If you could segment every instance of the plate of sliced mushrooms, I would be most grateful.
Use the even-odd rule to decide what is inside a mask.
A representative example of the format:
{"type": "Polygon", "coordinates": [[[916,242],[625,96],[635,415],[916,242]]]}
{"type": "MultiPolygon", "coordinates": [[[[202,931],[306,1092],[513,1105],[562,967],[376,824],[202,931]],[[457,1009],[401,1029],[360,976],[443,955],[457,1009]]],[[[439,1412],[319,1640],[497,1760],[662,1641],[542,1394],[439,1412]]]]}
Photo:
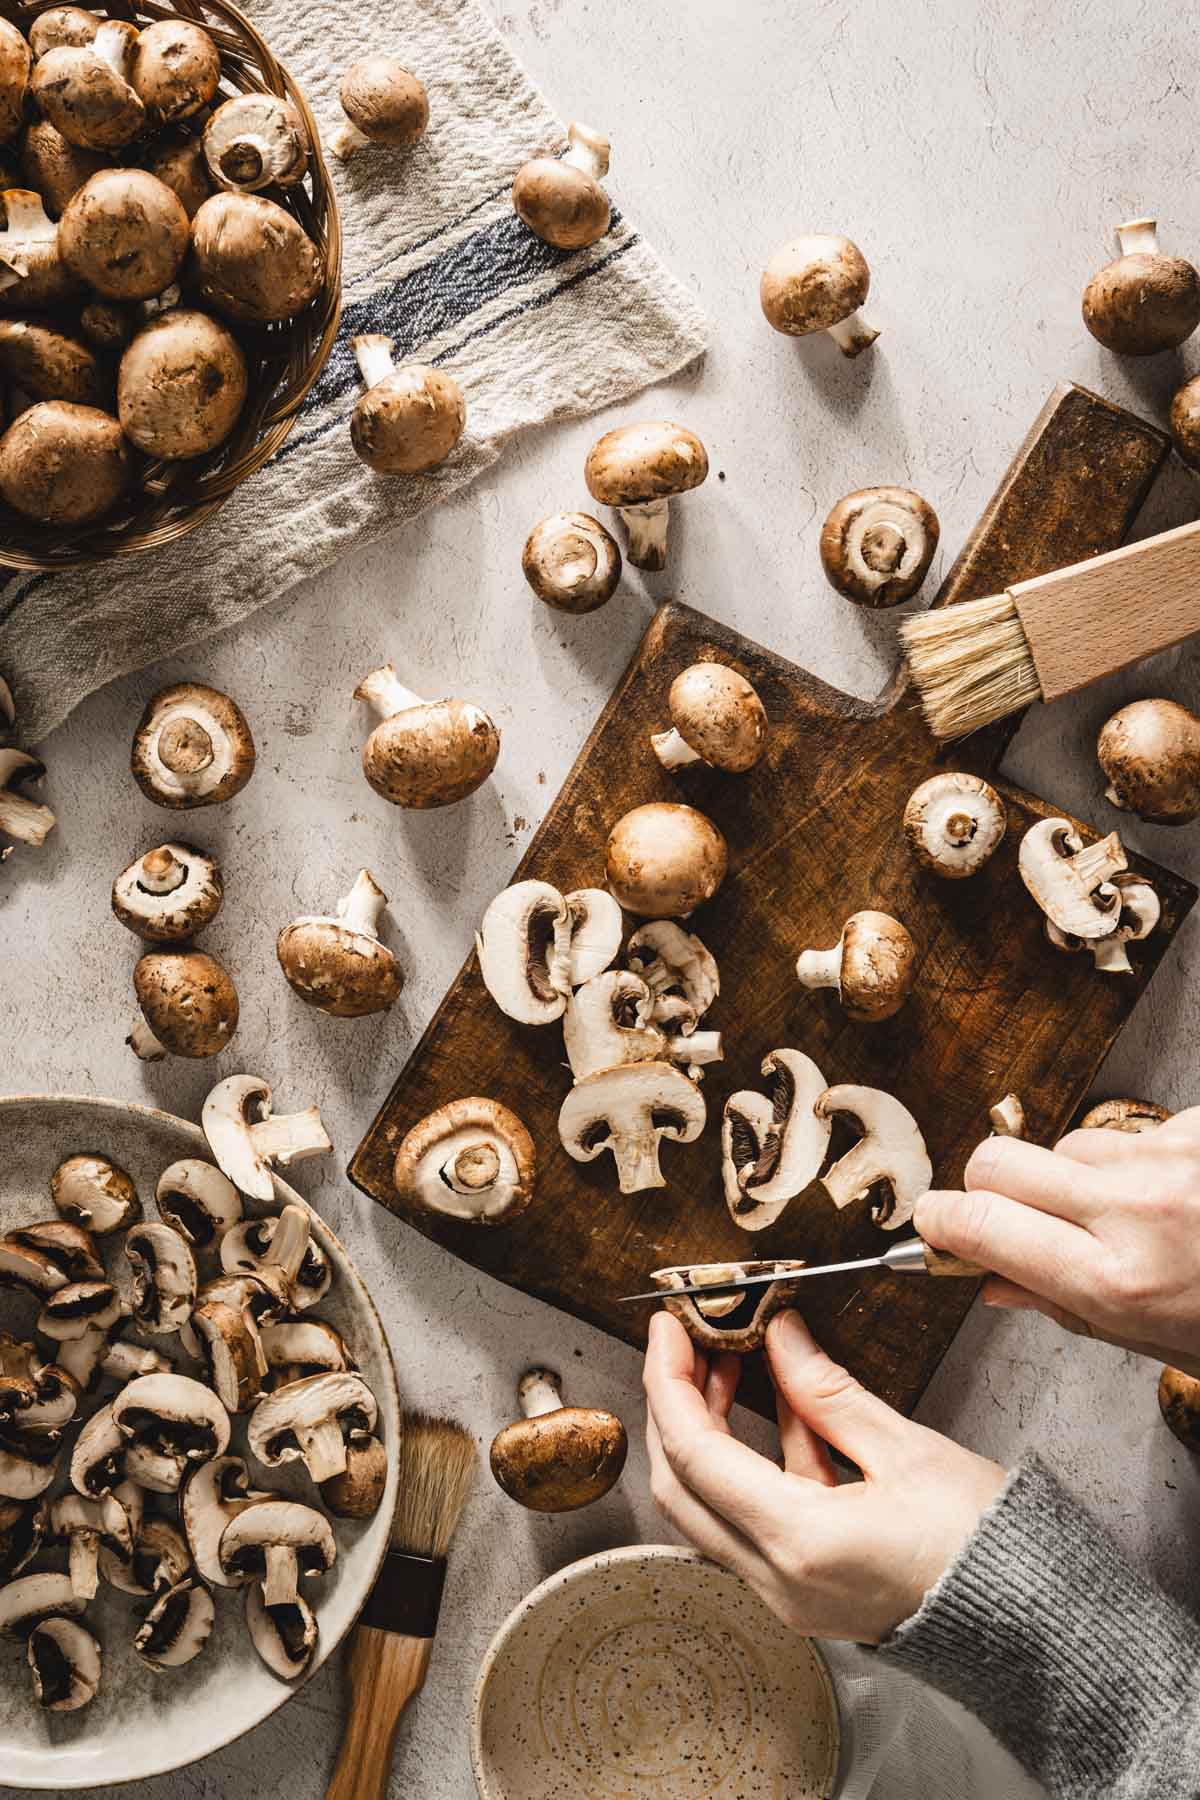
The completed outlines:
{"type": "Polygon", "coordinates": [[[399,1410],[394,1370],[382,1323],[353,1263],[330,1228],[269,1167],[315,1147],[316,1113],[271,1117],[267,1085],[248,1075],[222,1081],[205,1105],[205,1131],[156,1110],[97,1098],[0,1098],[6,1169],[0,1205],[0,1767],[6,1784],[32,1789],[82,1789],[164,1773],[212,1753],[271,1714],[326,1660],[353,1623],[379,1571],[394,1511],[399,1410]]]}

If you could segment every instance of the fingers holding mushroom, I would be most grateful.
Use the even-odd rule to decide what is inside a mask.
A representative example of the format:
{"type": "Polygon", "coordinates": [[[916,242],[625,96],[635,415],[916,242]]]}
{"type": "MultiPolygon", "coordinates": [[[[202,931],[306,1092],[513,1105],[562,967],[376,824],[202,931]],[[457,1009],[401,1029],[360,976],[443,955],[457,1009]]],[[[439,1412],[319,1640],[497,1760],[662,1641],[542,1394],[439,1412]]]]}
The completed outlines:
{"type": "Polygon", "coordinates": [[[493,1442],[490,1455],[492,1473],[498,1485],[511,1499],[531,1510],[546,1513],[563,1513],[577,1510],[604,1497],[620,1478],[627,1458],[627,1435],[619,1418],[604,1409],[565,1406],[560,1377],[548,1369],[530,1369],[522,1377],[517,1391],[522,1417],[499,1432],[493,1442]]]}
{"type": "Polygon", "coordinates": [[[424,84],[393,57],[377,52],[355,62],[342,76],[339,86],[339,98],[345,119],[328,141],[331,153],[345,161],[372,144],[395,148],[409,148],[423,136],[429,121],[429,100],[424,84]]]}
{"type": "Polygon", "coordinates": [[[653,1271],[651,1279],[662,1292],[664,1308],[681,1321],[693,1341],[709,1353],[748,1354],[762,1348],[770,1320],[793,1301],[795,1287],[786,1283],[788,1273],[804,1267],[803,1261],[789,1260],[696,1265],[653,1271]],[[727,1282],[776,1273],[781,1279],[741,1294],[718,1296],[710,1300],[696,1296],[678,1297],[674,1290],[695,1285],[719,1288],[727,1282]]]}
{"type": "Polygon", "coordinates": [[[804,950],[797,961],[796,972],[801,985],[809,989],[835,988],[847,1016],[860,1023],[876,1023],[890,1018],[904,1005],[916,979],[917,948],[906,928],[890,915],[869,910],[854,914],[845,923],[838,944],[828,951],[804,950]]]}
{"type": "Polygon", "coordinates": [[[1108,782],[1106,797],[1114,806],[1132,811],[1145,822],[1177,826],[1189,823],[1200,817],[1200,717],[1170,699],[1152,698],[1132,702],[1111,716],[1100,732],[1096,753],[1108,782]]]}
{"type": "Polygon", "coordinates": [[[600,184],[609,170],[610,140],[591,128],[573,121],[568,128],[569,150],[560,157],[539,157],[525,164],[514,179],[511,196],[516,214],[529,229],[546,242],[565,251],[586,247],[598,241],[608,229],[611,213],[608,198],[600,184]]]}
{"type": "Polygon", "coordinates": [[[960,772],[945,772],[932,776],[916,788],[906,804],[903,820],[904,833],[921,864],[944,879],[961,880],[973,876],[990,860],[1002,841],[1008,825],[1004,803],[994,788],[980,777],[960,772]]]}
{"type": "Polygon", "coordinates": [[[559,611],[583,615],[606,605],[618,586],[622,569],[621,555],[615,540],[593,516],[580,512],[552,514],[533,528],[522,551],[522,567],[526,580],[539,599],[559,611]]]}
{"type": "Polygon", "coordinates": [[[1156,220],[1147,217],[1127,222],[1116,228],[1121,255],[1094,275],[1083,293],[1083,320],[1090,333],[1107,349],[1126,355],[1147,355],[1178,347],[1192,334],[1200,320],[1200,274],[1188,260],[1164,255],[1159,249],[1156,220]]]}
{"type": "Polygon", "coordinates": [[[845,357],[856,357],[877,339],[879,332],[864,321],[859,310],[866,301],[870,284],[870,270],[859,248],[846,237],[817,234],[794,239],[774,253],[763,272],[760,285],[760,301],[764,315],[775,330],[796,337],[827,330],[845,357]]]}
{"type": "Polygon", "coordinates": [[[820,554],[824,571],[833,588],[857,604],[886,609],[904,602],[918,591],[928,571],[938,543],[940,527],[935,510],[914,490],[893,486],[879,486],[852,491],[837,502],[825,520],[820,537],[820,554]]]}
{"type": "Polygon", "coordinates": [[[753,685],[735,669],[716,662],[702,662],[685,669],[673,680],[668,701],[672,729],[650,734],[653,751],[664,768],[673,770],[700,762],[727,773],[744,773],[758,762],[765,747],[768,725],[766,712],[753,685]]]}
{"type": "Polygon", "coordinates": [[[447,1103],[413,1127],[402,1140],[394,1161],[394,1182],[398,1193],[430,1213],[474,1224],[491,1225],[509,1224],[524,1212],[533,1198],[536,1174],[535,1146],[522,1120],[499,1102],[475,1096],[447,1103]]]}
{"type": "Polygon", "coordinates": [[[455,447],[466,425],[466,399],[457,381],[444,370],[420,364],[393,365],[391,340],[379,334],[364,334],[353,339],[352,346],[366,389],[356,404],[351,421],[351,439],[356,455],[375,472],[384,475],[412,475],[425,473],[441,464],[455,447]]]}
{"type": "Polygon", "coordinates": [[[705,482],[709,468],[707,452],[699,437],[683,426],[661,421],[625,425],[605,434],[590,450],[583,473],[590,493],[597,502],[617,509],[629,531],[628,559],[636,568],[658,571],[666,567],[669,502],[705,482]]]}
{"type": "Polygon", "coordinates": [[[338,902],[335,915],[298,918],[282,929],[276,943],[277,960],[291,988],[303,1001],[333,1017],[358,1018],[390,1009],[401,992],[404,976],[395,955],[379,940],[378,923],[387,898],[366,869],[360,871],[351,890],[338,902]]]}
{"type": "Polygon", "coordinates": [[[362,755],[364,775],[376,792],[395,805],[424,809],[456,803],[475,791],[491,774],[499,755],[500,735],[489,715],[471,703],[454,698],[427,703],[404,687],[390,663],[366,676],[355,691],[355,698],[367,701],[381,719],[367,739],[362,755]]]}
{"type": "Polygon", "coordinates": [[[201,683],[184,682],[163,689],[150,700],[135,732],[130,766],[135,780],[148,798],[171,809],[189,808],[220,803],[241,791],[254,772],[256,753],[251,731],[241,711],[228,696],[201,683]]]}

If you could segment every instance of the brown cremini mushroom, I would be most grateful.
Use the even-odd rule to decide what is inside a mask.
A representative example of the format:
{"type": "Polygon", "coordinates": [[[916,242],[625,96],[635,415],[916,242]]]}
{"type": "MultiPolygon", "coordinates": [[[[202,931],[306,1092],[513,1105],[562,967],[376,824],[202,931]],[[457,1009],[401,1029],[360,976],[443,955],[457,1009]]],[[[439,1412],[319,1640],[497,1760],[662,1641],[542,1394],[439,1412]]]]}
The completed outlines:
{"type": "Polygon", "coordinates": [[[169,809],[185,809],[220,803],[239,793],[253,774],[256,756],[251,730],[239,708],[226,694],[200,683],[183,682],[159,691],[148,703],[135,732],[131,754],[131,772],[146,797],[169,809]]]}
{"type": "Polygon", "coordinates": [[[101,408],[111,399],[111,380],[91,347],[52,325],[0,317],[0,374],[34,400],[59,400],[101,408]]]}
{"type": "Polygon", "coordinates": [[[628,557],[632,565],[643,570],[662,570],[666,564],[670,501],[704,483],[709,469],[707,452],[701,440],[687,428],[662,420],[621,426],[605,434],[589,451],[584,470],[588,490],[597,502],[617,509],[629,532],[628,557]]]}
{"type": "Polygon", "coordinates": [[[147,171],[139,169],[106,169],[91,177],[68,203],[58,227],[60,252],[70,271],[103,297],[112,300],[147,299],[164,291],[176,278],[188,248],[188,217],[175,193],[147,171]]]}
{"type": "Polygon", "coordinates": [[[392,1174],[397,1192],[427,1212],[473,1224],[491,1226],[511,1223],[529,1206],[535,1192],[536,1158],[532,1138],[521,1120],[500,1102],[474,1096],[446,1103],[410,1129],[398,1148],[392,1174]]]}
{"type": "Polygon", "coordinates": [[[291,988],[303,1001],[336,1018],[356,1018],[388,1010],[400,995],[404,975],[394,954],[380,941],[377,924],[388,899],[366,869],[362,869],[350,891],[339,901],[334,916],[308,916],[296,919],[280,931],[276,944],[277,960],[291,988]]]}
{"type": "Polygon", "coordinates": [[[1093,1105],[1078,1120],[1077,1129],[1108,1129],[1131,1133],[1139,1133],[1151,1130],[1171,1117],[1170,1111],[1154,1103],[1129,1098],[1112,1098],[1093,1105]]]}
{"type": "Polygon", "coordinates": [[[664,1308],[679,1320],[695,1343],[711,1353],[748,1354],[762,1347],[771,1318],[793,1303],[795,1287],[786,1280],[789,1273],[804,1267],[803,1261],[750,1260],[737,1263],[692,1265],[654,1271],[650,1278],[662,1294],[664,1308]],[[735,1295],[719,1295],[711,1300],[696,1296],[679,1297],[676,1290],[689,1286],[720,1287],[723,1283],[777,1273],[781,1279],[735,1295]]]}
{"type": "Polygon", "coordinates": [[[4,217],[0,238],[0,310],[28,313],[31,309],[60,306],[77,295],[80,284],[62,257],[57,228],[46,212],[40,195],[30,190],[9,187],[0,194],[4,217]]]}
{"type": "Polygon", "coordinates": [[[975,875],[989,861],[1003,839],[1007,828],[1007,813],[997,790],[981,778],[967,773],[948,771],[931,776],[914,790],[905,807],[903,822],[905,836],[922,865],[947,880],[963,880],[975,875]]]}
{"type": "Polygon", "coordinates": [[[499,1432],[493,1442],[490,1455],[492,1473],[498,1485],[511,1499],[531,1510],[544,1513],[572,1512],[599,1500],[612,1489],[624,1469],[628,1447],[625,1428],[615,1415],[603,1409],[564,1406],[560,1376],[547,1369],[531,1369],[522,1376],[517,1391],[522,1417],[499,1432]]]}
{"type": "Polygon", "coordinates": [[[35,58],[40,58],[50,50],[61,46],[86,47],[93,43],[102,20],[100,16],[75,5],[55,5],[40,13],[31,21],[29,31],[29,44],[35,58]]]}
{"type": "Polygon", "coordinates": [[[1111,716],[1100,732],[1096,753],[1109,784],[1105,796],[1116,807],[1130,810],[1147,823],[1183,826],[1200,816],[1200,718],[1178,703],[1161,697],[1134,701],[1111,716]]]}
{"type": "Polygon", "coordinates": [[[147,324],[134,338],[122,358],[118,377],[117,406],[122,429],[131,442],[148,456],[169,461],[203,455],[221,445],[234,429],[245,403],[248,382],[246,360],[239,345],[227,328],[204,313],[173,308],[147,324]]]}
{"type": "Polygon", "coordinates": [[[303,119],[294,104],[283,96],[258,91],[242,93],[224,102],[209,118],[203,134],[203,149],[213,179],[221,189],[245,195],[270,186],[287,188],[301,182],[307,172],[310,150],[303,119]]]}
{"type": "Polygon", "coordinates": [[[628,811],[612,829],[606,845],[606,871],[609,888],[620,905],[628,911],[647,918],[685,917],[712,898],[725,878],[728,861],[727,845],[721,832],[706,815],[687,805],[653,802],[628,811]]]}
{"type": "Polygon", "coordinates": [[[1084,323],[1091,334],[1107,349],[1126,355],[1146,355],[1177,347],[1191,335],[1200,321],[1200,274],[1188,260],[1162,255],[1158,246],[1156,221],[1150,217],[1127,222],[1116,228],[1121,256],[1096,273],[1085,288],[1082,305],[1084,323]]]}
{"type": "Polygon", "coordinates": [[[108,351],[121,351],[131,339],[136,326],[136,320],[133,307],[124,304],[96,299],[82,306],[79,322],[82,335],[97,348],[108,351]]]}
{"type": "MultiPolygon", "coordinates": [[[[0,834],[32,848],[40,848],[57,822],[52,810],[33,799],[24,791],[26,787],[40,783],[46,774],[45,765],[37,758],[14,747],[0,744],[0,834]]],[[[13,846],[9,844],[0,849],[0,863],[11,855],[13,846]]],[[[4,446],[0,440],[0,454],[4,446]]]]}
{"type": "Polygon", "coordinates": [[[1161,1370],[1157,1392],[1158,1404],[1162,1417],[1168,1428],[1183,1446],[1194,1454],[1200,1453],[1200,1379],[1177,1368],[1165,1364],[1161,1370]]]}
{"type": "MultiPolygon", "coordinates": [[[[167,1053],[189,1058],[204,1058],[220,1053],[232,1039],[237,1027],[239,1010],[236,990],[228,971],[214,956],[194,950],[171,950],[145,954],[134,968],[134,989],[146,1023],[157,1042],[167,1053]]],[[[134,1043],[138,1055],[144,1054],[134,1043]]]]}
{"type": "Polygon", "coordinates": [[[125,1171],[108,1159],[90,1154],[77,1154],[68,1158],[56,1168],[51,1179],[51,1196],[56,1210],[63,1219],[82,1226],[95,1235],[107,1235],[123,1229],[140,1219],[142,1210],[133,1181],[125,1171]]]}
{"type": "Polygon", "coordinates": [[[835,988],[847,1016],[861,1023],[875,1023],[892,1017],[904,1005],[915,981],[917,953],[913,939],[901,922],[884,913],[868,910],[853,914],[844,925],[838,944],[828,951],[804,950],[797,961],[796,972],[801,985],[809,989],[835,988]]]}
{"type": "Polygon", "coordinates": [[[191,221],[205,201],[213,195],[214,188],[200,138],[172,133],[159,142],[147,164],[149,171],[175,193],[191,221]]]}
{"type": "Polygon", "coordinates": [[[768,725],[766,712],[753,685],[736,670],[717,662],[699,662],[682,671],[673,681],[667,701],[673,728],[651,734],[651,745],[662,767],[673,770],[699,762],[728,773],[744,773],[757,763],[765,747],[768,725]]]}
{"type": "Polygon", "coordinates": [[[424,810],[454,803],[473,793],[492,773],[499,755],[500,735],[489,715],[472,703],[455,698],[426,702],[404,687],[390,663],[363,678],[353,696],[370,704],[380,719],[368,738],[362,752],[363,773],[373,789],[392,804],[424,810]]]}
{"type": "Polygon", "coordinates": [[[835,235],[813,234],[789,241],[770,258],[760,280],[760,301],[764,315],[775,330],[796,337],[827,330],[845,357],[856,357],[877,339],[879,332],[864,321],[859,310],[866,300],[870,284],[870,270],[860,250],[850,239],[835,235]]]}
{"type": "Polygon", "coordinates": [[[58,400],[40,402],[19,415],[0,440],[0,496],[16,511],[42,523],[62,526],[92,523],[113,511],[129,484],[131,458],[118,421],[99,409],[58,400]]]}
{"type": "Polygon", "coordinates": [[[560,157],[538,157],[523,165],[513,182],[512,203],[519,218],[536,235],[556,248],[571,250],[586,247],[598,241],[608,229],[611,213],[609,200],[600,184],[609,170],[610,140],[591,128],[573,121],[568,128],[569,149],[560,157]]]}
{"type": "Polygon", "coordinates": [[[32,59],[30,47],[25,38],[10,20],[0,20],[0,143],[6,143],[16,136],[24,120],[24,108],[29,82],[32,59]]]}
{"type": "Polygon", "coordinates": [[[521,555],[524,576],[537,597],[557,610],[574,614],[585,614],[600,608],[611,598],[620,580],[622,565],[620,551],[614,539],[596,519],[582,512],[558,513],[541,521],[530,533],[521,555]]]}
{"type": "Polygon", "coordinates": [[[929,569],[939,538],[939,521],[932,507],[918,493],[908,488],[884,485],[857,490],[842,497],[832,508],[823,525],[819,545],[822,565],[829,582],[839,593],[858,604],[876,608],[890,608],[912,597],[919,589],[929,569]]]}
{"type": "Polygon", "coordinates": [[[167,124],[191,118],[214,100],[221,77],[220,56],[209,33],[190,20],[178,17],[158,20],[139,32],[129,79],[148,113],[167,124]]]}
{"type": "Polygon", "coordinates": [[[393,365],[391,339],[377,333],[356,336],[351,343],[366,389],[357,401],[351,420],[351,440],[357,457],[378,474],[409,475],[427,472],[441,464],[458,443],[466,424],[466,401],[458,382],[443,370],[419,364],[393,365]]]}
{"type": "Polygon", "coordinates": [[[1169,418],[1171,434],[1178,454],[1192,469],[1200,469],[1200,377],[1193,377],[1178,389],[1172,401],[1169,418]]]}
{"type": "Polygon", "coordinates": [[[259,194],[217,193],[200,205],[191,222],[193,259],[201,297],[235,322],[262,324],[292,319],[312,302],[322,283],[322,263],[317,247],[290,213],[259,194]]]}
{"type": "Polygon", "coordinates": [[[121,19],[104,19],[87,45],[59,44],[40,55],[32,73],[31,90],[38,107],[64,137],[82,147],[113,150],[124,148],[143,129],[146,111],[132,83],[131,73],[139,34],[135,26],[121,19]]]}
{"type": "Polygon", "coordinates": [[[214,919],[223,901],[223,883],[218,865],[209,854],[185,843],[168,842],[148,851],[125,868],[112,885],[112,908],[118,921],[140,938],[153,943],[176,943],[193,937],[214,919]]]}
{"type": "Polygon", "coordinates": [[[339,86],[339,100],[346,118],[329,139],[329,149],[336,156],[345,161],[373,143],[393,148],[408,148],[422,137],[430,120],[428,96],[423,83],[393,57],[377,52],[357,61],[343,74],[339,86]]]}
{"type": "Polygon", "coordinates": [[[53,218],[60,217],[73,196],[94,175],[110,165],[106,153],[71,144],[48,119],[37,119],[29,125],[21,140],[21,164],[24,177],[30,188],[41,196],[48,214],[53,218]]]}

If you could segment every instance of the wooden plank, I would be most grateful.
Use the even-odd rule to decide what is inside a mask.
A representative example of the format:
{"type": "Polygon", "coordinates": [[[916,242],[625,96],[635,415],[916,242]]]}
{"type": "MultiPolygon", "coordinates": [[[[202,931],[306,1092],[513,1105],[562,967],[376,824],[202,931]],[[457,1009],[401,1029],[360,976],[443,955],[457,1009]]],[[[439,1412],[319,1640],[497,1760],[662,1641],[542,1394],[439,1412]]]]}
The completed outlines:
{"type": "MultiPolygon", "coordinates": [[[[1057,809],[1006,785],[1010,834],[989,867],[971,883],[942,883],[917,868],[898,829],[905,798],[942,758],[898,682],[878,704],[858,702],[701,614],[671,603],[660,610],[516,872],[568,888],[602,881],[606,833],[624,811],[649,799],[686,799],[711,814],[729,839],[731,872],[720,894],[691,922],[720,962],[723,994],[707,1022],[725,1033],[726,1061],[707,1072],[708,1126],[698,1144],[663,1147],[664,1189],[621,1197],[609,1158],[579,1166],[560,1149],[555,1120],[568,1083],[559,1029],[522,1028],[501,1016],[485,992],[473,957],[464,965],[350,1165],[354,1183],[461,1258],[640,1347],[652,1308],[618,1306],[658,1265],[778,1254],[836,1261],[886,1244],[861,1204],[839,1215],[815,1184],[767,1231],[749,1235],[731,1222],[720,1191],[720,1108],[733,1089],[755,1085],[762,1056],[782,1044],[806,1049],[832,1082],[863,1082],[895,1092],[922,1122],[939,1182],[956,1182],[971,1148],[987,1132],[987,1106],[1010,1088],[1023,1096],[1036,1135],[1059,1132],[1081,1098],[1197,893],[1186,881],[1135,858],[1163,897],[1163,929],[1135,950],[1136,976],[1110,979],[1051,949],[1016,874],[1017,843],[1030,822],[1057,809]],[[468,1091],[496,1096],[524,1117],[539,1150],[540,1178],[536,1203],[510,1227],[485,1231],[413,1214],[394,1192],[390,1165],[403,1132],[434,1107],[468,1091]],[[678,669],[705,658],[736,664],[758,688],[773,724],[767,754],[752,775],[735,781],[700,768],[670,778],[647,751],[646,735],[663,724],[665,692],[678,669]],[[913,998],[896,1019],[870,1028],[848,1022],[833,994],[802,992],[793,975],[800,949],[834,942],[845,916],[873,905],[904,919],[920,945],[921,967],[913,998]]],[[[1078,389],[1055,394],[948,582],[999,584],[1114,546],[1128,527],[1161,451],[1159,433],[1078,389]],[[1125,449],[1097,459],[1096,441],[1125,449]],[[1007,562],[993,539],[999,531],[1010,545],[1007,562]]],[[[902,1408],[914,1405],[970,1304],[974,1285],[884,1276],[858,1286],[841,1278],[810,1285],[804,1308],[822,1342],[875,1390],[902,1408]]],[[[746,1398],[766,1411],[770,1399],[762,1370],[751,1370],[746,1398]]]]}

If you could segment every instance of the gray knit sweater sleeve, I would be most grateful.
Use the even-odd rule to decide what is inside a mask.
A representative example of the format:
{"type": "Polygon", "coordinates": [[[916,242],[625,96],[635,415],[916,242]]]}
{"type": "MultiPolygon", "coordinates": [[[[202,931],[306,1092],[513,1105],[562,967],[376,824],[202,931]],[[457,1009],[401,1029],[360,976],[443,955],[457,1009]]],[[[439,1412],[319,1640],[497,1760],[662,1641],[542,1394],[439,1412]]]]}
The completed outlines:
{"type": "Polygon", "coordinates": [[[926,1596],[920,1610],[885,1641],[879,1655],[926,1680],[973,1711],[1051,1793],[1063,1800],[1195,1800],[1200,1793],[1200,1630],[1164,1593],[1127,1563],[1099,1525],[1065,1492],[1036,1458],[1018,1467],[950,1569],[926,1596]]]}

